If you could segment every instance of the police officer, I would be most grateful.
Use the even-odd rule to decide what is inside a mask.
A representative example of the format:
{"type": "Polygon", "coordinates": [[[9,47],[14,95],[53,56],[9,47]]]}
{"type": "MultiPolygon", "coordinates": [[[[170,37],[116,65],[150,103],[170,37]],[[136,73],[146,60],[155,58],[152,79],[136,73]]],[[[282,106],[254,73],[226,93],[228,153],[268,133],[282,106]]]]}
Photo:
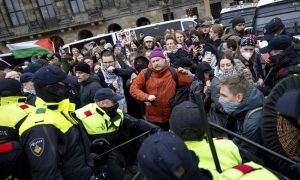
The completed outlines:
{"type": "Polygon", "coordinates": [[[37,97],[35,102],[36,110],[30,113],[21,125],[19,129],[20,141],[24,149],[30,165],[31,171],[32,179],[72,179],[77,180],[90,179],[92,172],[92,165],[89,160],[88,149],[85,143],[84,134],[78,126],[75,120],[70,117],[70,112],[75,110],[75,106],[68,100],[69,90],[62,82],[68,76],[60,68],[51,65],[40,68],[34,75],[33,80],[37,97]]]}
{"type": "Polygon", "coordinates": [[[300,57],[297,53],[295,49],[292,45],[292,39],[287,35],[277,35],[271,39],[267,46],[259,50],[263,53],[269,53],[270,57],[271,64],[273,68],[271,77],[268,78],[273,81],[273,86],[276,84],[281,80],[289,76],[291,76],[295,74],[300,74],[300,57]]]}
{"type": "MultiPolygon", "coordinates": [[[[156,132],[158,129],[158,127],[147,122],[142,120],[137,119],[129,115],[123,113],[121,109],[119,109],[119,105],[118,101],[124,98],[124,97],[115,93],[112,89],[108,88],[101,88],[96,91],[94,99],[96,103],[91,103],[75,111],[76,117],[82,122],[84,127],[88,134],[90,140],[94,142],[92,145],[99,141],[97,140],[101,139],[112,147],[125,141],[129,138],[148,131],[156,132]]],[[[124,158],[122,151],[126,151],[126,156],[131,153],[126,148],[121,150],[115,151],[109,154],[106,160],[108,167],[110,171],[111,179],[122,179],[125,177],[125,173],[122,167],[122,162],[120,162],[120,159],[124,158]]],[[[104,147],[101,147],[100,151],[103,150],[104,147]]],[[[97,153],[103,153],[96,150],[97,153]]]]}
{"type": "MultiPolygon", "coordinates": [[[[185,101],[178,105],[173,109],[170,119],[170,130],[183,139],[188,148],[196,153],[200,160],[199,167],[206,169],[210,171],[214,178],[218,178],[220,175],[216,170],[213,157],[211,153],[210,147],[208,143],[205,138],[205,132],[202,119],[197,105],[189,101],[185,101]],[[182,112],[185,112],[183,117],[182,112]]],[[[214,138],[213,141],[215,145],[216,150],[222,171],[228,170],[232,168],[233,170],[223,175],[228,180],[228,176],[237,177],[232,179],[237,179],[241,177],[243,172],[235,172],[233,167],[237,167],[237,169],[242,171],[243,165],[237,166],[241,164],[247,162],[247,167],[250,166],[254,169],[260,169],[263,167],[258,164],[249,161],[253,160],[258,161],[255,157],[243,150],[238,148],[232,141],[224,138],[214,138]]],[[[262,174],[266,175],[266,177],[275,177],[274,175],[266,170],[262,170],[262,174]]],[[[248,177],[253,177],[252,175],[248,177]]]]}
{"type": "Polygon", "coordinates": [[[10,176],[15,177],[19,179],[30,179],[30,175],[26,159],[22,148],[20,142],[19,144],[18,128],[23,119],[32,111],[35,109],[32,106],[25,104],[26,98],[23,96],[21,96],[21,84],[17,80],[13,79],[4,79],[0,81],[0,115],[1,113],[0,120],[0,179],[4,179],[10,176]]]}

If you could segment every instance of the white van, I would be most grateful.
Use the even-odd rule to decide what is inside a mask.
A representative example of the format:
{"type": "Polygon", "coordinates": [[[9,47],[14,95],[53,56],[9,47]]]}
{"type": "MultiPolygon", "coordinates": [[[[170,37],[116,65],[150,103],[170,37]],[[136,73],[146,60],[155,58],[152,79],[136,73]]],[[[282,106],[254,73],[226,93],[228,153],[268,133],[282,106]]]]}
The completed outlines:
{"type": "Polygon", "coordinates": [[[66,44],[61,48],[67,51],[65,52],[71,53],[71,49],[75,47],[81,50],[84,46],[86,44],[93,41],[94,41],[98,46],[101,39],[105,39],[108,43],[114,44],[120,39],[119,35],[124,33],[123,32],[131,34],[135,36],[137,36],[141,33],[145,34],[145,36],[154,36],[154,37],[159,35],[163,36],[166,29],[184,30],[188,30],[196,26],[197,24],[195,20],[195,18],[183,18],[185,19],[180,19],[162,22],[148,25],[134,28],[130,28],[117,32],[115,32],[107,34],[103,34],[93,37],[81,40],[66,44]]]}

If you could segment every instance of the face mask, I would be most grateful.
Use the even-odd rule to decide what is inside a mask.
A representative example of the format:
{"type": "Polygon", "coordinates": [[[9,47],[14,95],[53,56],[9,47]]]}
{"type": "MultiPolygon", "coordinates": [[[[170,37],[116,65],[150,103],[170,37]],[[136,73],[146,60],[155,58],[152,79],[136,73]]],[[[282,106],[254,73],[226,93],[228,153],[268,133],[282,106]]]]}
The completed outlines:
{"type": "Polygon", "coordinates": [[[241,54],[248,62],[251,57],[252,57],[253,53],[254,52],[241,52],[241,54]]]}
{"type": "Polygon", "coordinates": [[[229,114],[231,114],[233,112],[239,107],[240,103],[241,102],[226,102],[221,98],[219,98],[219,102],[222,106],[225,112],[229,114]]]}
{"type": "Polygon", "coordinates": [[[278,65],[281,59],[282,59],[281,56],[283,55],[279,54],[278,55],[270,56],[269,58],[271,62],[272,62],[274,66],[278,65]]]}
{"type": "Polygon", "coordinates": [[[104,110],[109,117],[113,117],[117,111],[118,107],[119,107],[119,103],[116,103],[116,104],[110,107],[104,108],[102,108],[100,109],[104,110]]]}
{"type": "Polygon", "coordinates": [[[31,94],[35,95],[36,94],[35,90],[31,89],[23,88],[23,93],[26,94],[31,94]]]}

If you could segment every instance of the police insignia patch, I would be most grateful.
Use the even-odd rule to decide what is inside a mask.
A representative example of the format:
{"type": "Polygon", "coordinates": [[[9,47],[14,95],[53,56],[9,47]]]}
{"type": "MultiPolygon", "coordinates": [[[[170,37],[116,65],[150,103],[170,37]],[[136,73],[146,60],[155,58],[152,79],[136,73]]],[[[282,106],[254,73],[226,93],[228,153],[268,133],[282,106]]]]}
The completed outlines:
{"type": "Polygon", "coordinates": [[[43,138],[35,138],[37,139],[33,139],[30,143],[29,145],[32,153],[36,156],[41,156],[43,152],[44,148],[44,146],[45,142],[43,138]]]}

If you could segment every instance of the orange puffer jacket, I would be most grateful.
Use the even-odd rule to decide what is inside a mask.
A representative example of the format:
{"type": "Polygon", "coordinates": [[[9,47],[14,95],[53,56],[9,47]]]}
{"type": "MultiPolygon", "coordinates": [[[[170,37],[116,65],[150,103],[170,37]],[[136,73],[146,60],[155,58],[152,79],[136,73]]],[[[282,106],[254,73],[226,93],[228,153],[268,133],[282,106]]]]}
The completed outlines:
{"type": "MultiPolygon", "coordinates": [[[[142,70],[139,74],[133,81],[130,88],[130,92],[131,96],[140,101],[144,102],[148,101],[148,95],[156,95],[156,100],[152,101],[150,106],[146,106],[146,117],[148,121],[153,122],[160,123],[164,123],[168,122],[171,112],[170,100],[173,98],[176,92],[176,83],[172,76],[171,72],[168,65],[163,69],[159,71],[155,71],[150,62],[149,67],[152,72],[150,77],[147,82],[145,77],[147,69],[142,70]]],[[[176,70],[178,78],[178,86],[184,86],[189,85],[192,81],[192,77],[186,75],[176,70]]]]}

